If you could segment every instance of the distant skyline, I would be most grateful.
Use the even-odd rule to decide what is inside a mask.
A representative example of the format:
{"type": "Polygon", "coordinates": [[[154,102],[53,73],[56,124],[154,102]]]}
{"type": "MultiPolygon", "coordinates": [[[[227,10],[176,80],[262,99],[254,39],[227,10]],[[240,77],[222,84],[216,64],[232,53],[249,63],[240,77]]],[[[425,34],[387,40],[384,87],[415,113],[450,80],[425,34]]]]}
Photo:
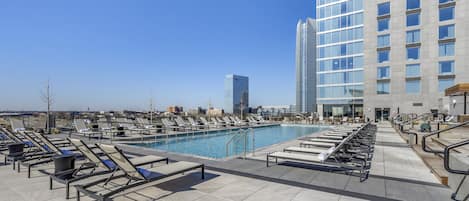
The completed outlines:
{"type": "Polygon", "coordinates": [[[238,74],[250,77],[250,106],[295,104],[295,36],[297,20],[315,16],[314,0],[287,1],[283,0],[248,0],[226,1],[217,0],[133,1],[68,1],[48,0],[43,1],[5,1],[0,8],[0,69],[2,73],[0,80],[0,110],[45,110],[46,106],[41,99],[41,92],[50,78],[55,101],[53,110],[148,110],[151,97],[158,110],[165,110],[168,105],[180,105],[186,108],[207,107],[210,101],[217,108],[223,108],[224,92],[224,79],[226,74],[238,74]]]}

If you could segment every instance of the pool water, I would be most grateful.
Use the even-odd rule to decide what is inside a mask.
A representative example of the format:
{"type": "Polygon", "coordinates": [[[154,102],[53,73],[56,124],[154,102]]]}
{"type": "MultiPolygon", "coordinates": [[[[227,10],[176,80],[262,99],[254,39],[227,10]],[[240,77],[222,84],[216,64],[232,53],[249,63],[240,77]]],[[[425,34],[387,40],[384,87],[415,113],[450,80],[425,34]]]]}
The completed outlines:
{"type": "Polygon", "coordinates": [[[192,135],[181,137],[173,137],[158,142],[131,144],[131,145],[171,152],[186,154],[218,159],[244,154],[245,150],[250,153],[253,149],[257,149],[263,147],[291,140],[318,132],[324,129],[324,127],[312,126],[281,125],[258,128],[255,128],[251,130],[246,130],[246,134],[241,134],[237,131],[221,131],[204,134],[192,135]],[[229,141],[228,149],[226,146],[229,141]]]}

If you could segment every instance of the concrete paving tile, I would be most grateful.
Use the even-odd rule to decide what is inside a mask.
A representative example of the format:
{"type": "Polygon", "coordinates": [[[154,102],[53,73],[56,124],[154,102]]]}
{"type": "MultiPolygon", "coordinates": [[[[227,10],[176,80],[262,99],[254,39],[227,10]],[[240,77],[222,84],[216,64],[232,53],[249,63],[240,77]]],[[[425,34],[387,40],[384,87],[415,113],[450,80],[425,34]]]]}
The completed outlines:
{"type": "Polygon", "coordinates": [[[212,195],[205,195],[201,197],[196,200],[197,201],[231,201],[231,200],[220,197],[219,197],[212,195]]]}
{"type": "Polygon", "coordinates": [[[296,168],[292,168],[292,169],[282,176],[279,178],[282,179],[289,180],[297,182],[304,183],[308,184],[311,183],[314,178],[319,174],[318,171],[310,170],[311,169],[296,168]]]}
{"type": "Polygon", "coordinates": [[[254,185],[250,183],[244,182],[238,182],[226,186],[210,194],[215,196],[224,198],[236,201],[244,200],[245,199],[262,188],[268,184],[266,183],[263,185],[254,185]]]}
{"type": "Polygon", "coordinates": [[[325,172],[320,172],[312,181],[310,184],[320,186],[333,188],[337,189],[344,190],[350,178],[350,176],[342,174],[338,174],[325,172]]]}
{"type": "Polygon", "coordinates": [[[280,201],[289,201],[293,199],[302,189],[285,185],[272,183],[266,186],[255,193],[249,196],[245,201],[254,201],[263,200],[267,201],[271,200],[280,201]]]}
{"type": "Polygon", "coordinates": [[[362,182],[360,182],[360,178],[356,177],[351,177],[348,184],[347,185],[345,190],[353,192],[361,193],[362,194],[373,195],[383,197],[387,196],[386,195],[386,188],[384,179],[376,178],[369,178],[366,180],[362,182]]]}
{"type": "Polygon", "coordinates": [[[427,192],[423,185],[406,183],[405,182],[393,181],[388,180],[385,182],[386,186],[386,197],[389,198],[396,199],[400,200],[413,201],[432,200],[430,195],[427,192]]]}
{"type": "Polygon", "coordinates": [[[339,195],[332,194],[319,191],[311,190],[302,190],[294,197],[292,201],[338,201],[340,197],[339,195]]]}

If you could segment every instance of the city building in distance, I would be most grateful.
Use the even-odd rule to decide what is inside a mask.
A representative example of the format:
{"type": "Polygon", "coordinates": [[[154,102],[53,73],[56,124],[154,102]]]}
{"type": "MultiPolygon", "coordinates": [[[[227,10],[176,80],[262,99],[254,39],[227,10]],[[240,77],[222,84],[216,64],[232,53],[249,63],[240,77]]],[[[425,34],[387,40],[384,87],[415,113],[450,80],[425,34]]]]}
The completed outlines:
{"type": "Polygon", "coordinates": [[[384,120],[399,113],[414,113],[421,114],[436,110],[443,112],[449,107],[443,100],[445,89],[462,82],[469,82],[469,69],[464,60],[469,58],[469,22],[465,16],[469,11],[469,1],[442,0],[436,1],[417,0],[389,1],[363,1],[365,10],[364,29],[365,79],[365,86],[364,99],[366,116],[373,120],[384,120]]]}
{"type": "Polygon", "coordinates": [[[344,1],[332,0],[316,0],[317,18],[317,89],[318,114],[326,117],[335,116],[363,117],[363,95],[364,85],[363,81],[364,67],[363,62],[364,58],[363,49],[363,20],[364,16],[363,5],[364,2],[377,2],[375,1],[353,0],[344,1]]]}
{"type": "Polygon", "coordinates": [[[303,113],[307,113],[316,112],[316,25],[314,19],[308,18],[304,23],[301,19],[297,24],[296,47],[296,112],[303,113]]]}
{"type": "Polygon", "coordinates": [[[225,105],[224,109],[225,113],[234,114],[241,114],[242,110],[244,114],[248,112],[249,108],[249,78],[245,76],[241,76],[232,74],[225,77],[225,105]]]}

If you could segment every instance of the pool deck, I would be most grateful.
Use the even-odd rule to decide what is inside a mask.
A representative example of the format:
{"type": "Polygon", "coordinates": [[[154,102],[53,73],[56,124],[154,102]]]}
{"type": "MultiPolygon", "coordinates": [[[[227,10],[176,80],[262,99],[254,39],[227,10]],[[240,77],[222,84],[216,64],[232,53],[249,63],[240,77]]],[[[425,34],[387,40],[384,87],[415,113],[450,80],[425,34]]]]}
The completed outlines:
{"type": "MultiPolygon", "coordinates": [[[[204,163],[207,167],[207,180],[200,180],[200,175],[196,172],[167,179],[149,184],[142,188],[135,189],[117,196],[114,200],[231,200],[235,201],[246,200],[291,200],[295,201],[310,200],[333,200],[337,201],[368,200],[418,200],[439,201],[450,200],[451,190],[445,186],[440,184],[411,148],[410,149],[388,123],[378,124],[377,142],[373,159],[370,178],[364,182],[360,183],[359,178],[342,174],[315,170],[312,166],[289,162],[269,167],[265,165],[265,153],[274,150],[281,150],[285,146],[297,143],[296,140],[274,146],[260,152],[256,152],[256,156],[248,160],[234,159],[226,161],[209,160],[129,146],[120,146],[127,152],[145,155],[149,154],[166,156],[173,160],[183,160],[204,163]]],[[[63,200],[64,192],[62,185],[56,185],[59,189],[48,191],[48,178],[37,171],[33,171],[33,178],[28,180],[25,173],[16,173],[11,170],[11,166],[0,166],[0,192],[1,200],[33,200],[37,201],[48,200],[63,200]]],[[[35,169],[53,168],[49,165],[35,169]]],[[[86,197],[82,197],[82,200],[91,200],[86,197]]],[[[72,197],[76,195],[72,192],[72,197]]]]}

